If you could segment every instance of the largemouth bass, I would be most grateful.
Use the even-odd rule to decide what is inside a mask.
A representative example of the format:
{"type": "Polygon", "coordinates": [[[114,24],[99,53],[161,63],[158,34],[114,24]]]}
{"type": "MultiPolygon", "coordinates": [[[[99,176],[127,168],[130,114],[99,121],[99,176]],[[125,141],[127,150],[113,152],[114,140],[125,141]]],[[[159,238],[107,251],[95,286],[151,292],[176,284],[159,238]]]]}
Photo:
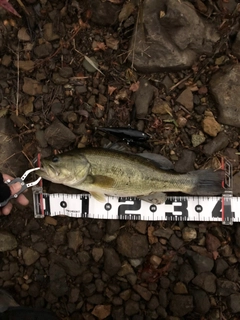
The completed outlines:
{"type": "Polygon", "coordinates": [[[138,197],[150,202],[161,203],[165,200],[164,192],[182,192],[191,195],[218,195],[223,192],[222,183],[223,175],[223,171],[201,170],[191,172],[187,174],[178,174],[171,171],[167,171],[161,170],[155,162],[137,155],[131,154],[109,149],[99,148],[85,148],[71,151],[50,157],[42,160],[42,168],[37,172],[42,178],[74,188],[88,192],[99,201],[105,201],[105,195],[123,197],[138,197]]]}

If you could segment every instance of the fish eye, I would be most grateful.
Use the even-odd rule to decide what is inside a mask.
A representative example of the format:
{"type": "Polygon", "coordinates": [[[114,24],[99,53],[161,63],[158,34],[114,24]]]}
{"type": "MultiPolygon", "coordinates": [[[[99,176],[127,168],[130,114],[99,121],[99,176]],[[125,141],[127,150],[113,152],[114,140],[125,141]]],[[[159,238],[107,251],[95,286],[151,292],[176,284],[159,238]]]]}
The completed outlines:
{"type": "Polygon", "coordinates": [[[52,159],[52,162],[56,162],[55,163],[59,161],[59,158],[56,156],[55,155],[52,159]]]}

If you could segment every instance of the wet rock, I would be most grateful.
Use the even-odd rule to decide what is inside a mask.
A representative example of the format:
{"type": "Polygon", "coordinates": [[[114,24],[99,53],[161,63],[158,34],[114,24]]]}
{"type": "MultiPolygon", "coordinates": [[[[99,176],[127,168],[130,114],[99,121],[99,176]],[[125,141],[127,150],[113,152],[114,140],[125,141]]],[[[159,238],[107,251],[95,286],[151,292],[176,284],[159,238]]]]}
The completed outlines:
{"type": "Polygon", "coordinates": [[[95,247],[92,249],[92,254],[94,261],[98,262],[102,257],[103,255],[103,248],[99,248],[95,247]]]}
{"type": "Polygon", "coordinates": [[[240,31],[238,31],[236,38],[232,46],[232,51],[234,56],[235,55],[239,60],[240,58],[240,31]]]}
{"type": "Polygon", "coordinates": [[[221,296],[229,296],[230,294],[238,292],[238,287],[237,283],[228,280],[222,279],[218,279],[216,280],[217,286],[217,293],[221,296]]]}
{"type": "Polygon", "coordinates": [[[66,278],[60,278],[60,279],[53,281],[50,282],[49,288],[51,292],[54,296],[59,297],[64,296],[68,291],[68,287],[67,283],[66,278]]]}
{"type": "Polygon", "coordinates": [[[185,149],[182,152],[181,156],[178,161],[176,161],[174,168],[176,172],[183,173],[187,173],[195,170],[194,166],[195,158],[196,160],[196,155],[193,151],[185,149]]]}
{"type": "Polygon", "coordinates": [[[99,226],[97,223],[92,223],[92,224],[88,226],[88,229],[91,236],[94,240],[98,240],[102,239],[103,235],[103,231],[99,226]]]}
{"type": "Polygon", "coordinates": [[[240,127],[240,121],[239,117],[240,107],[239,86],[240,76],[240,65],[236,64],[222,69],[215,74],[213,76],[209,84],[210,85],[210,89],[217,103],[217,107],[219,112],[218,122],[232,126],[240,127]]]}
{"type": "Polygon", "coordinates": [[[41,83],[36,80],[32,79],[33,78],[24,77],[24,83],[22,89],[25,93],[30,95],[35,96],[42,94],[43,91],[42,90],[43,88],[41,83]]]}
{"type": "Polygon", "coordinates": [[[138,302],[134,301],[131,299],[129,299],[129,300],[125,302],[125,314],[128,316],[132,316],[136,314],[140,311],[139,304],[138,302]]]}
{"type": "MultiPolygon", "coordinates": [[[[162,319],[166,319],[167,317],[167,313],[165,309],[161,306],[158,306],[156,312],[157,310],[157,313],[160,317],[162,319]]],[[[174,320],[173,318],[172,320],[174,320]]]]}
{"type": "Polygon", "coordinates": [[[118,220],[108,220],[106,223],[106,230],[109,235],[113,235],[115,232],[119,231],[120,227],[120,221],[118,220]]]}
{"type": "Polygon", "coordinates": [[[179,96],[176,101],[177,102],[182,105],[187,109],[190,111],[192,111],[193,107],[193,96],[192,91],[188,88],[186,88],[179,96]]]}
{"type": "Polygon", "coordinates": [[[194,307],[193,304],[193,297],[189,295],[172,295],[169,307],[174,316],[177,316],[182,317],[192,312],[194,307]]]}
{"type": "Polygon", "coordinates": [[[62,256],[58,255],[54,253],[51,253],[49,257],[52,263],[56,262],[55,263],[60,266],[65,270],[68,275],[75,277],[81,274],[82,272],[82,270],[79,264],[73,261],[62,256]]]}
{"type": "Polygon", "coordinates": [[[53,241],[54,245],[56,245],[57,246],[66,244],[67,240],[66,242],[66,236],[67,228],[68,227],[64,226],[56,230],[55,234],[54,235],[53,241]]]}
{"type": "Polygon", "coordinates": [[[158,297],[154,295],[153,295],[149,301],[147,305],[150,310],[155,310],[159,305],[158,297]]]}
{"type": "Polygon", "coordinates": [[[232,313],[236,313],[240,312],[240,293],[233,293],[235,294],[231,294],[227,299],[227,305],[230,310],[232,313]]]}
{"type": "Polygon", "coordinates": [[[152,245],[151,254],[155,255],[159,257],[161,257],[163,255],[164,249],[160,242],[158,242],[152,245]]]}
{"type": "Polygon", "coordinates": [[[219,276],[223,275],[224,271],[227,270],[228,266],[229,267],[227,263],[223,258],[218,258],[220,259],[215,260],[214,273],[217,275],[215,276],[219,276]]]}
{"type": "Polygon", "coordinates": [[[136,27],[129,50],[131,53],[134,49],[134,54],[130,55],[128,59],[132,60],[136,68],[143,72],[154,72],[172,69],[174,70],[183,68],[190,67],[195,60],[196,56],[202,53],[211,53],[214,45],[219,38],[217,33],[212,26],[208,24],[197,15],[194,7],[188,2],[180,2],[173,0],[167,0],[159,2],[158,0],[148,0],[144,2],[142,19],[143,29],[136,27]],[[156,13],[160,13],[160,18],[156,13]]]}
{"type": "Polygon", "coordinates": [[[198,274],[204,272],[208,272],[212,270],[214,265],[214,263],[213,259],[211,259],[205,256],[203,256],[197,253],[187,250],[187,251],[186,255],[195,272],[198,274]]]}
{"type": "Polygon", "coordinates": [[[56,226],[57,224],[57,220],[55,218],[48,216],[46,216],[44,220],[46,224],[56,226]]]}
{"type": "Polygon", "coordinates": [[[224,132],[220,132],[215,138],[206,144],[205,144],[203,148],[203,152],[208,156],[210,156],[216,152],[221,150],[225,148],[228,144],[229,142],[228,137],[224,132]]]}
{"type": "Polygon", "coordinates": [[[34,50],[35,55],[40,59],[45,58],[50,56],[53,50],[51,43],[47,42],[45,43],[35,47],[34,50]]]}
{"type": "Polygon", "coordinates": [[[67,83],[68,83],[68,79],[65,78],[60,75],[60,73],[56,72],[54,72],[52,76],[52,80],[54,84],[59,85],[63,85],[67,83]]]}
{"type": "Polygon", "coordinates": [[[16,238],[11,234],[6,231],[2,231],[4,230],[0,231],[0,252],[3,252],[12,250],[16,248],[18,244],[17,243],[16,238]]]}
{"type": "Polygon", "coordinates": [[[110,276],[114,276],[120,270],[121,266],[121,262],[119,257],[115,250],[112,248],[105,248],[104,251],[104,271],[110,276]]]}
{"type": "Polygon", "coordinates": [[[156,230],[153,233],[153,235],[161,238],[170,239],[170,238],[174,232],[173,230],[169,228],[163,229],[164,228],[160,228],[156,230]]]}
{"type": "Polygon", "coordinates": [[[144,300],[149,301],[151,299],[152,293],[146,288],[140,285],[137,285],[137,284],[133,286],[133,288],[144,300]]]}
{"type": "Polygon", "coordinates": [[[21,41],[25,41],[23,42],[27,41],[26,42],[31,40],[30,36],[26,28],[24,27],[23,27],[19,29],[17,36],[20,42],[21,41]]]}
{"type": "Polygon", "coordinates": [[[70,144],[74,142],[76,137],[75,136],[70,129],[63,125],[58,119],[54,120],[52,124],[46,128],[45,133],[45,138],[47,141],[49,145],[56,149],[62,149],[67,147],[71,145],[70,144]]]}
{"type": "Polygon", "coordinates": [[[29,266],[33,264],[38,260],[40,256],[38,252],[32,249],[27,247],[23,247],[22,250],[23,254],[23,258],[24,262],[27,266],[29,266]]]}
{"type": "Polygon", "coordinates": [[[138,232],[142,234],[146,234],[147,226],[147,222],[145,221],[138,221],[135,226],[135,228],[138,232]]]}
{"type": "Polygon", "coordinates": [[[135,234],[131,234],[127,232],[124,232],[118,236],[117,241],[117,248],[120,254],[130,258],[140,258],[145,256],[148,252],[148,244],[147,237],[144,235],[135,234]]]}
{"type": "Polygon", "coordinates": [[[145,117],[148,113],[148,109],[152,100],[154,91],[154,87],[145,79],[140,79],[139,82],[139,89],[135,92],[134,97],[135,107],[136,111],[136,115],[137,119],[144,119],[145,117]]]}
{"type": "Polygon", "coordinates": [[[169,240],[169,244],[176,250],[177,250],[181,247],[183,246],[183,242],[181,238],[180,240],[180,238],[175,235],[177,234],[173,234],[169,240]]]}
{"type": "Polygon", "coordinates": [[[48,247],[46,243],[47,242],[42,241],[40,242],[38,242],[33,244],[33,249],[42,254],[43,254],[47,251],[48,247]]]}
{"type": "Polygon", "coordinates": [[[104,319],[108,317],[110,315],[111,311],[111,305],[97,305],[97,307],[96,305],[91,313],[96,317],[98,318],[96,319],[104,319]]]}
{"type": "Polygon", "coordinates": [[[213,112],[207,111],[205,112],[205,116],[202,122],[202,127],[204,132],[213,137],[216,137],[218,133],[222,130],[221,126],[215,119],[212,113],[213,112]]]}
{"type": "Polygon", "coordinates": [[[82,234],[80,230],[72,230],[67,233],[68,243],[68,247],[72,249],[76,252],[77,252],[78,248],[82,245],[83,241],[83,239],[82,234]]]}
{"type": "Polygon", "coordinates": [[[66,276],[66,273],[64,269],[56,264],[51,264],[49,269],[49,273],[50,281],[54,281],[58,279],[62,278],[66,276]]]}
{"type": "Polygon", "coordinates": [[[174,287],[173,290],[174,293],[177,294],[187,294],[188,292],[188,291],[185,284],[182,282],[177,282],[174,287]]]}
{"type": "Polygon", "coordinates": [[[178,273],[178,280],[179,280],[184,283],[187,284],[193,279],[195,275],[194,276],[194,272],[192,268],[189,264],[185,263],[180,267],[180,269],[178,273]]]}
{"type": "Polygon", "coordinates": [[[102,25],[113,25],[117,23],[118,21],[118,16],[121,10],[121,6],[118,5],[107,1],[108,2],[103,2],[100,0],[92,0],[91,2],[92,14],[91,19],[94,23],[102,25]]]}
{"type": "Polygon", "coordinates": [[[91,258],[90,257],[89,253],[86,251],[82,251],[78,253],[78,258],[81,265],[88,265],[90,261],[91,258]]]}
{"type": "Polygon", "coordinates": [[[216,291],[216,277],[213,273],[209,272],[205,272],[198,274],[192,281],[193,284],[210,293],[215,293],[216,291]]]}
{"type": "Polygon", "coordinates": [[[191,294],[192,294],[194,299],[194,303],[195,307],[194,306],[194,311],[202,315],[206,314],[209,310],[211,306],[207,293],[205,291],[201,290],[193,289],[195,290],[191,290],[191,294]]]}
{"type": "Polygon", "coordinates": [[[73,69],[70,67],[63,67],[59,69],[59,73],[61,77],[65,78],[69,78],[73,76],[73,69]]]}
{"type": "Polygon", "coordinates": [[[206,236],[206,247],[208,251],[212,252],[217,251],[217,250],[221,245],[221,243],[219,239],[210,233],[207,233],[206,236]]]}

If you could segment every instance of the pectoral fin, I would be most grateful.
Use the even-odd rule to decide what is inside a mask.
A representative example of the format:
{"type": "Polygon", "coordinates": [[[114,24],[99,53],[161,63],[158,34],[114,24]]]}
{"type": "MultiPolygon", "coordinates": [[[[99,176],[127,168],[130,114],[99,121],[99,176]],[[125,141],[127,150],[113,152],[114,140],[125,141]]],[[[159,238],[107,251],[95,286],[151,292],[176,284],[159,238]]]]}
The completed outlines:
{"type": "Polygon", "coordinates": [[[91,194],[90,192],[91,196],[93,196],[97,201],[102,202],[106,202],[106,198],[104,194],[99,193],[95,192],[91,192],[91,194]]]}
{"type": "Polygon", "coordinates": [[[155,192],[157,193],[152,193],[148,195],[144,196],[139,196],[139,197],[141,200],[155,204],[161,204],[165,202],[167,197],[168,196],[164,193],[160,192],[155,192]]]}
{"type": "Polygon", "coordinates": [[[92,182],[94,186],[101,188],[111,188],[115,183],[114,179],[106,176],[100,175],[96,175],[92,176],[93,178],[93,182],[92,182]]]}

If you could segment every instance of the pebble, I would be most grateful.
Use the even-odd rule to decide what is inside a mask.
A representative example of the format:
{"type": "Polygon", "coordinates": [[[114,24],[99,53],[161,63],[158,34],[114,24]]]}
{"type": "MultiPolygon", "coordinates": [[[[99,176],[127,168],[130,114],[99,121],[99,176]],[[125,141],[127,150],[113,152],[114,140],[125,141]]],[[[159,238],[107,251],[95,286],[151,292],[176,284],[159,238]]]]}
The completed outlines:
{"type": "Polygon", "coordinates": [[[183,240],[188,241],[189,241],[193,240],[197,238],[197,234],[196,229],[188,227],[184,227],[186,228],[183,228],[182,232],[182,236],[183,240]]]}
{"type": "Polygon", "coordinates": [[[188,88],[186,88],[179,96],[176,101],[177,102],[185,107],[187,110],[192,111],[193,109],[193,96],[192,91],[188,88]]]}
{"type": "Polygon", "coordinates": [[[146,234],[147,228],[147,222],[145,221],[137,221],[136,225],[134,226],[135,230],[142,234],[146,234]]]}
{"type": "Polygon", "coordinates": [[[219,239],[210,233],[207,233],[206,236],[206,247],[208,251],[212,252],[217,251],[217,250],[221,245],[221,243],[219,239]]]}
{"type": "Polygon", "coordinates": [[[215,119],[212,113],[208,111],[206,111],[205,114],[205,116],[202,122],[202,127],[204,132],[213,137],[216,137],[218,133],[222,130],[221,126],[215,119]]]}
{"type": "Polygon", "coordinates": [[[168,239],[168,241],[174,232],[173,230],[169,228],[163,229],[164,228],[160,228],[156,230],[153,233],[153,235],[158,237],[168,239]]]}
{"type": "Polygon", "coordinates": [[[58,221],[54,218],[50,216],[45,216],[44,221],[46,224],[56,226],[58,223],[58,221]]]}
{"type": "Polygon", "coordinates": [[[190,295],[177,295],[173,294],[171,298],[169,307],[174,316],[177,316],[182,317],[192,312],[194,307],[193,302],[193,297],[190,295]]]}
{"type": "Polygon", "coordinates": [[[104,319],[108,317],[111,313],[111,307],[112,309],[111,305],[107,305],[101,304],[103,305],[98,305],[94,307],[93,311],[90,313],[93,315],[98,319],[104,319]]]}
{"type": "Polygon", "coordinates": [[[227,305],[230,310],[230,312],[235,313],[236,313],[240,312],[240,293],[233,293],[235,294],[231,294],[227,299],[227,305]]]}
{"type": "Polygon", "coordinates": [[[231,163],[233,167],[234,168],[238,167],[239,163],[239,155],[237,154],[237,150],[233,148],[226,148],[224,152],[224,156],[226,156],[226,157],[231,163]]]}
{"type": "MultiPolygon", "coordinates": [[[[236,173],[233,177],[233,195],[237,197],[239,197],[240,195],[240,172],[236,173]]],[[[238,245],[240,248],[240,240],[238,240],[238,245]]],[[[239,237],[240,239],[240,236],[239,237]]]]}
{"type": "Polygon", "coordinates": [[[89,57],[88,59],[84,58],[82,65],[84,69],[90,73],[94,73],[96,72],[99,65],[97,59],[94,57],[89,57]],[[89,58],[92,63],[92,64],[88,61],[89,58]]]}
{"type": "Polygon", "coordinates": [[[144,300],[149,301],[151,299],[152,293],[146,288],[140,285],[137,284],[133,286],[133,288],[144,300]]]}
{"type": "Polygon", "coordinates": [[[180,247],[182,247],[184,242],[180,238],[175,235],[177,234],[173,234],[169,240],[169,244],[176,250],[180,249],[180,247]]]}
{"type": "Polygon", "coordinates": [[[52,80],[54,84],[59,85],[63,85],[67,83],[68,83],[68,79],[61,76],[59,72],[54,72],[52,76],[52,80]]]}
{"type": "Polygon", "coordinates": [[[152,113],[157,114],[163,115],[168,114],[172,115],[172,111],[167,101],[164,100],[158,97],[157,96],[154,100],[152,111],[152,113]]]}
{"type": "Polygon", "coordinates": [[[40,256],[38,252],[30,248],[24,246],[22,249],[23,254],[23,258],[24,262],[27,266],[29,266],[33,264],[38,260],[40,256]]]}
{"type": "Polygon", "coordinates": [[[173,290],[174,293],[177,294],[188,294],[188,291],[185,284],[182,282],[177,282],[174,287],[173,290]]]}
{"type": "Polygon", "coordinates": [[[202,290],[194,289],[192,290],[191,291],[191,295],[192,293],[194,299],[194,303],[195,307],[194,306],[194,311],[200,314],[200,315],[204,315],[205,314],[210,310],[211,304],[209,300],[209,298],[206,292],[202,290]]]}
{"type": "Polygon", "coordinates": [[[187,173],[195,170],[194,165],[194,161],[195,163],[196,156],[195,152],[194,152],[190,150],[184,149],[182,152],[181,157],[176,162],[174,168],[176,172],[183,173],[187,173]]]}
{"type": "Polygon", "coordinates": [[[35,63],[33,62],[35,61],[29,60],[21,60],[17,61],[14,61],[14,65],[15,67],[20,69],[20,70],[28,72],[33,71],[35,63]]]}
{"type": "Polygon", "coordinates": [[[134,93],[133,97],[135,105],[136,114],[136,118],[139,119],[144,119],[148,113],[148,110],[151,102],[153,98],[154,88],[150,83],[150,82],[143,78],[142,77],[139,81],[139,89],[134,93]]]}
{"type": "Polygon", "coordinates": [[[68,242],[68,246],[69,248],[74,250],[74,252],[77,252],[79,248],[83,243],[83,241],[82,232],[79,230],[72,230],[67,233],[68,242]]]}
{"type": "Polygon", "coordinates": [[[23,92],[30,95],[35,96],[42,94],[43,90],[42,92],[43,87],[41,83],[34,79],[26,77],[24,77],[24,83],[22,88],[23,92]]]}
{"type": "Polygon", "coordinates": [[[203,133],[201,134],[193,134],[191,138],[191,140],[193,147],[196,147],[200,145],[205,142],[206,139],[203,133]]]}
{"type": "Polygon", "coordinates": [[[180,267],[180,269],[178,273],[178,280],[186,284],[187,284],[193,279],[195,275],[193,270],[191,266],[189,264],[185,263],[180,267]]]}
{"type": "Polygon", "coordinates": [[[49,285],[49,289],[54,296],[56,297],[60,297],[65,295],[68,291],[68,287],[67,282],[65,277],[57,280],[51,281],[49,285]]]}
{"type": "Polygon", "coordinates": [[[145,235],[135,234],[131,234],[127,232],[123,232],[118,236],[117,241],[117,249],[119,253],[125,256],[133,259],[138,258],[144,257],[148,252],[148,243],[147,238],[145,235]]]}
{"type": "Polygon", "coordinates": [[[23,27],[19,29],[17,36],[19,40],[19,41],[23,41],[26,42],[31,40],[31,38],[26,28],[24,27],[23,27]]]}
{"type": "Polygon", "coordinates": [[[0,252],[10,251],[16,248],[18,244],[17,243],[16,239],[12,234],[2,230],[1,232],[0,230],[0,252]]]}
{"type": "Polygon", "coordinates": [[[111,277],[118,273],[118,272],[121,268],[121,262],[119,257],[116,251],[112,248],[105,248],[104,251],[104,271],[111,277]]]}
{"type": "Polygon", "coordinates": [[[229,296],[231,294],[238,292],[238,287],[237,283],[224,279],[217,279],[216,281],[217,287],[217,291],[218,295],[223,296],[229,296]]]}
{"type": "Polygon", "coordinates": [[[194,271],[198,274],[205,272],[209,272],[213,269],[214,263],[213,259],[211,259],[205,256],[203,256],[197,253],[187,250],[186,254],[189,261],[192,266],[194,271]]]}
{"type": "Polygon", "coordinates": [[[64,78],[69,78],[73,76],[73,69],[70,67],[63,67],[59,69],[59,75],[64,78]]]}
{"type": "Polygon", "coordinates": [[[79,264],[76,262],[62,256],[54,253],[51,253],[49,257],[51,262],[54,263],[58,264],[60,266],[65,270],[68,275],[75,277],[81,274],[82,271],[79,264]]]}
{"type": "Polygon", "coordinates": [[[55,34],[54,32],[54,28],[53,23],[45,23],[43,27],[43,31],[44,39],[47,41],[53,41],[59,39],[59,35],[55,34]]]}
{"type": "Polygon", "coordinates": [[[129,300],[125,302],[125,314],[128,316],[132,316],[139,313],[140,309],[139,307],[139,303],[135,301],[134,301],[131,299],[129,299],[129,300]]]}
{"type": "Polygon", "coordinates": [[[209,272],[203,272],[199,274],[192,280],[192,282],[193,284],[199,287],[207,292],[212,293],[212,294],[216,292],[216,277],[213,273],[209,272]]]}
{"type": "Polygon", "coordinates": [[[42,59],[50,56],[53,50],[52,44],[48,42],[47,42],[45,43],[44,43],[38,46],[34,47],[34,52],[37,58],[42,59]]]}
{"type": "Polygon", "coordinates": [[[203,152],[208,156],[210,156],[218,151],[219,151],[227,147],[228,143],[229,143],[228,136],[222,131],[212,140],[206,144],[205,144],[203,148],[203,152]]]}
{"type": "Polygon", "coordinates": [[[72,144],[75,140],[76,138],[75,136],[70,129],[63,125],[59,120],[55,119],[52,123],[52,124],[47,127],[45,131],[45,138],[50,146],[51,146],[56,149],[62,149],[66,148],[72,144]]]}
{"type": "Polygon", "coordinates": [[[222,258],[217,258],[219,259],[215,260],[214,272],[216,275],[217,276],[222,276],[225,271],[226,270],[227,270],[229,266],[227,262],[222,258]]]}

